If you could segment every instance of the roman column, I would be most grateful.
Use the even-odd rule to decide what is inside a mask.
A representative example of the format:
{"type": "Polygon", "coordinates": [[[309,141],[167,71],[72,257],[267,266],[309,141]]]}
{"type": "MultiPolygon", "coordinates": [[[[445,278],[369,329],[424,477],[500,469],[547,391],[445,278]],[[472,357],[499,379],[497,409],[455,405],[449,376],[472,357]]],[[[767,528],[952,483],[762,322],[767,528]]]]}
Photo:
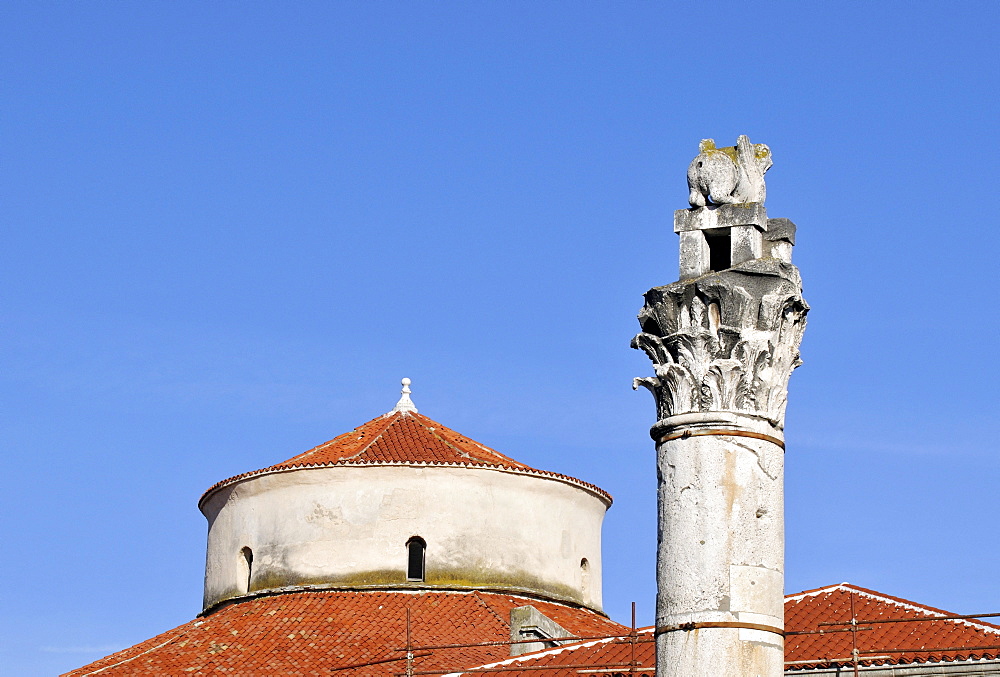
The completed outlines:
{"type": "Polygon", "coordinates": [[[799,349],[808,306],[802,297],[800,274],[790,259],[796,228],[788,219],[767,219],[763,175],[771,164],[770,149],[741,136],[735,147],[718,149],[707,139],[687,172],[692,208],[675,212],[674,229],[680,236],[680,281],[647,291],[639,319],[641,330],[631,345],[644,351],[653,362],[655,376],[634,380],[654,393],[658,419],[650,432],[656,444],[658,479],[658,529],[656,631],[657,677],[780,677],[783,673],[783,581],[784,535],[783,494],[784,423],[788,378],[799,362],[799,349]]]}

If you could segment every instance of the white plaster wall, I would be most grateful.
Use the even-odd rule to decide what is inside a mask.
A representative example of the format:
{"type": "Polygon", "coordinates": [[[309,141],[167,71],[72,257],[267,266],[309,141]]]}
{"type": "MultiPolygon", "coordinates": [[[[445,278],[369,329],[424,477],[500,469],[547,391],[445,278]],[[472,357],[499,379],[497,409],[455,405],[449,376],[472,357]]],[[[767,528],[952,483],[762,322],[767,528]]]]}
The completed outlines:
{"type": "Polygon", "coordinates": [[[247,592],[240,576],[241,549],[248,546],[254,552],[250,592],[304,585],[484,588],[523,590],[601,610],[601,528],[608,500],[580,486],[553,478],[481,468],[450,466],[381,466],[309,468],[259,475],[220,488],[205,498],[201,507],[209,522],[204,607],[247,592]],[[426,580],[423,584],[406,582],[406,542],[415,535],[426,540],[426,580]],[[580,566],[586,557],[589,571],[580,566]]]}

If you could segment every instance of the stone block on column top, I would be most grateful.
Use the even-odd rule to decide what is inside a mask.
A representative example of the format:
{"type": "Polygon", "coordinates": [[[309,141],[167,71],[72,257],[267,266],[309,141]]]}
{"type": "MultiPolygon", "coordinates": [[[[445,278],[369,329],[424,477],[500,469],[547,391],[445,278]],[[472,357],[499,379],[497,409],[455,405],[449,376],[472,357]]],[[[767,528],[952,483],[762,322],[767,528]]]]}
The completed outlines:
{"type": "Polygon", "coordinates": [[[746,203],[744,204],[732,204],[714,205],[692,209],[676,210],[674,214],[674,231],[678,233],[686,231],[719,229],[737,226],[754,225],[762,231],[768,230],[768,221],[765,206],[761,203],[746,203]]]}

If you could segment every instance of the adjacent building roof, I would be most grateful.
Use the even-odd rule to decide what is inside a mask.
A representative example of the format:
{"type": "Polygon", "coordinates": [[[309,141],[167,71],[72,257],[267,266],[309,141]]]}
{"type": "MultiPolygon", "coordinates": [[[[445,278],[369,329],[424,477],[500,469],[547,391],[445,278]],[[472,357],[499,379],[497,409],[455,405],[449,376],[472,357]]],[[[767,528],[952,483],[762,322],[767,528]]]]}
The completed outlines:
{"type": "MultiPolygon", "coordinates": [[[[851,632],[842,632],[851,627],[852,616],[858,621],[857,644],[860,665],[898,665],[968,661],[997,660],[1000,649],[1000,626],[972,619],[919,620],[955,614],[844,583],[788,596],[785,600],[785,649],[786,671],[807,671],[838,666],[851,666],[854,643],[851,632]],[[906,622],[875,623],[903,618],[906,622]]],[[[641,628],[632,636],[585,641],[490,663],[479,668],[502,668],[504,677],[576,677],[584,670],[599,670],[608,677],[648,674],[655,663],[654,628],[641,628]],[[630,674],[630,663],[636,671],[630,674]]],[[[459,671],[449,677],[477,674],[459,671]]]]}
{"type": "Polygon", "coordinates": [[[790,670],[821,666],[822,665],[850,665],[855,633],[860,665],[902,664],[970,660],[992,660],[1000,658],[1000,626],[974,619],[919,620],[954,615],[942,610],[845,583],[787,596],[785,602],[786,632],[807,632],[811,634],[789,634],[786,638],[786,661],[790,670]],[[851,627],[852,618],[857,620],[857,633],[843,632],[851,627]],[[895,619],[905,619],[910,622],[883,622],[895,619]],[[826,630],[822,635],[815,631],[826,630]]]}
{"type": "Polygon", "coordinates": [[[251,476],[301,468],[347,465],[454,465],[493,468],[539,475],[562,479],[587,488],[611,502],[611,497],[599,487],[565,475],[538,470],[510,458],[412,410],[394,410],[333,439],[280,463],[258,470],[231,477],[212,486],[202,499],[217,488],[251,476]]]}
{"type": "Polygon", "coordinates": [[[403,672],[406,664],[407,613],[409,609],[410,640],[414,655],[413,671],[443,669],[456,671],[510,656],[509,644],[471,647],[466,645],[509,640],[511,609],[530,604],[577,637],[620,633],[622,626],[590,610],[518,596],[480,592],[326,591],[304,591],[261,597],[227,605],[217,611],[69,673],[64,677],[231,674],[243,676],[312,675],[355,677],[385,676],[403,672]]]}

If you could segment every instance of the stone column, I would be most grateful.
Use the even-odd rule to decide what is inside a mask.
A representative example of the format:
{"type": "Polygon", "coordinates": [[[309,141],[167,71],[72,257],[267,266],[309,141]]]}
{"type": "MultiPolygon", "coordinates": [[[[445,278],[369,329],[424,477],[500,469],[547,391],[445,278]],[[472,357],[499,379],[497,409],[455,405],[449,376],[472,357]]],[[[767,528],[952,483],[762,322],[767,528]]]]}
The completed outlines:
{"type": "Polygon", "coordinates": [[[768,220],[761,203],[710,206],[678,212],[675,222],[688,243],[702,232],[741,251],[728,269],[707,270],[704,247],[681,246],[681,281],[648,291],[639,317],[641,332],[631,342],[652,359],[655,377],[635,379],[655,395],[658,419],[650,431],[657,448],[659,532],[657,562],[657,677],[780,677],[783,673],[783,576],[784,542],[783,497],[784,416],[789,375],[800,363],[798,350],[808,308],[802,297],[799,271],[789,262],[795,227],[788,220],[768,220]],[[770,222],[778,226],[774,237],[766,236],[770,222]]]}

